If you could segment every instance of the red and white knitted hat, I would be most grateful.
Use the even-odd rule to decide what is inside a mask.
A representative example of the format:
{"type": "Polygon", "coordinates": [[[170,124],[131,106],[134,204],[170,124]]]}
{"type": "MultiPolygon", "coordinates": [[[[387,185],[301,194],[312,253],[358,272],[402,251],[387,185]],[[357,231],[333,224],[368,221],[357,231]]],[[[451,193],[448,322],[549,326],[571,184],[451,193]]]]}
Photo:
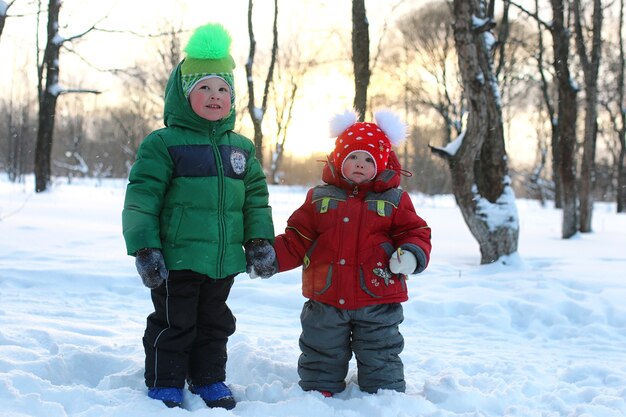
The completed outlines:
{"type": "Polygon", "coordinates": [[[406,136],[406,125],[393,112],[386,110],[379,110],[373,115],[376,123],[368,122],[357,122],[358,118],[354,111],[347,110],[343,113],[335,115],[330,121],[330,132],[332,137],[336,136],[335,146],[332,156],[335,167],[343,174],[343,163],[350,154],[357,151],[364,151],[370,154],[376,165],[376,175],[386,169],[388,160],[392,145],[397,146],[402,143],[406,136]]]}

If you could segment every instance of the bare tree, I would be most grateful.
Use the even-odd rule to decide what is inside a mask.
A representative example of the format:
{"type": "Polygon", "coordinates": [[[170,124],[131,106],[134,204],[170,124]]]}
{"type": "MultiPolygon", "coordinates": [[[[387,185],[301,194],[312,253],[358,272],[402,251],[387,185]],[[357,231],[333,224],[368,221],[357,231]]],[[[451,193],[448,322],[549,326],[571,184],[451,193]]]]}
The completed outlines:
{"type": "MultiPolygon", "coordinates": [[[[616,181],[615,195],[618,213],[626,213],[626,93],[625,89],[626,63],[626,54],[624,40],[625,0],[619,0],[619,15],[617,23],[618,30],[613,32],[615,36],[607,36],[603,41],[603,46],[609,50],[617,50],[615,54],[607,54],[603,59],[603,66],[605,70],[599,80],[600,84],[599,91],[601,95],[599,102],[608,118],[608,134],[613,135],[606,145],[612,156],[613,173],[611,175],[616,181]]],[[[594,188],[598,188],[596,183],[594,188]]]]}
{"type": "MultiPolygon", "coordinates": [[[[547,164],[548,154],[548,147],[545,141],[540,140],[537,149],[537,162],[528,178],[529,181],[526,183],[526,187],[533,193],[536,198],[538,198],[542,206],[546,206],[546,200],[548,199],[547,192],[548,187],[545,183],[543,172],[547,164]]],[[[538,137],[541,137],[539,133],[538,137]]]]}
{"type": "MultiPolygon", "coordinates": [[[[549,113],[554,115],[550,119],[554,127],[552,142],[554,176],[556,183],[557,197],[560,197],[556,204],[563,209],[562,222],[562,238],[566,239],[572,237],[578,230],[579,222],[578,208],[576,147],[577,143],[576,131],[578,110],[577,95],[579,89],[573,79],[570,69],[570,39],[571,33],[566,23],[566,15],[568,11],[565,0],[551,0],[551,7],[553,19],[549,24],[545,22],[535,13],[529,12],[522,5],[506,0],[536,20],[539,25],[548,29],[552,37],[554,68],[558,99],[555,112],[548,95],[548,84],[543,67],[542,55],[538,58],[540,74],[542,78],[544,98],[548,108],[549,113]]],[[[538,1],[535,1],[535,8],[538,9],[538,1]]],[[[541,46],[544,43],[540,37],[541,46]]],[[[541,55],[544,49],[540,47],[541,55]]]]}
{"type": "Polygon", "coordinates": [[[136,34],[137,37],[156,39],[156,60],[151,57],[145,62],[137,62],[132,68],[121,71],[116,71],[119,75],[123,75],[125,79],[124,89],[129,89],[141,96],[134,100],[147,101],[146,105],[140,104],[141,109],[145,107],[151,108],[148,115],[153,115],[156,109],[161,117],[164,103],[164,92],[172,70],[182,61],[181,35],[188,31],[180,25],[176,25],[171,21],[165,21],[159,26],[164,29],[157,33],[148,35],[136,34]]]}
{"type": "Polygon", "coordinates": [[[482,264],[490,263],[517,252],[519,232],[519,225],[515,201],[508,176],[507,158],[504,143],[501,103],[491,55],[495,39],[490,30],[494,27],[493,8],[487,6],[484,0],[455,0],[453,4],[453,25],[458,62],[469,109],[466,131],[454,142],[454,148],[450,145],[445,149],[434,148],[435,153],[447,159],[451,171],[453,193],[468,227],[479,244],[482,264]]]}
{"type": "MultiPolygon", "coordinates": [[[[431,146],[443,146],[459,136],[464,128],[462,120],[467,110],[457,63],[457,57],[454,46],[454,34],[450,23],[452,19],[451,2],[431,2],[402,16],[397,23],[400,39],[394,43],[403,47],[403,54],[398,53],[392,64],[399,70],[404,69],[402,63],[406,62],[405,73],[398,75],[405,83],[405,100],[410,108],[427,121],[428,128],[422,126],[422,132],[431,146]],[[425,129],[429,129],[434,126],[442,126],[433,134],[427,134],[425,129]]],[[[516,20],[509,21],[506,12],[501,18],[502,24],[498,26],[498,32],[503,38],[498,37],[494,47],[494,63],[497,58],[497,73],[504,126],[508,126],[505,119],[507,115],[512,119],[533,102],[536,86],[529,75],[532,71],[531,59],[536,47],[536,37],[531,28],[522,21],[516,20]]],[[[420,154],[420,149],[414,147],[404,153],[404,166],[417,172],[426,164],[425,155],[420,154]],[[411,167],[411,157],[418,162],[415,167],[411,167]]],[[[418,144],[419,139],[407,141],[407,145],[418,144]]]]}
{"type": "MultiPolygon", "coordinates": [[[[272,95],[274,104],[276,133],[270,166],[270,179],[273,184],[279,184],[282,180],[281,175],[283,158],[289,130],[293,116],[293,112],[297,102],[299,89],[307,73],[317,65],[317,61],[303,58],[303,51],[299,49],[300,42],[296,39],[290,39],[287,47],[281,47],[280,58],[277,63],[276,79],[272,86],[272,95]]],[[[310,55],[315,57],[320,54],[310,50],[310,55]]]]}
{"type": "Polygon", "coordinates": [[[25,174],[32,172],[32,160],[31,156],[34,149],[35,138],[33,134],[35,130],[34,122],[32,120],[32,113],[33,103],[24,98],[19,101],[14,100],[12,93],[7,103],[3,101],[0,111],[4,119],[2,125],[4,128],[1,135],[6,135],[6,143],[3,143],[2,150],[0,153],[0,166],[6,169],[7,174],[10,181],[17,182],[23,181],[25,174]]]}
{"type": "Polygon", "coordinates": [[[45,191],[49,183],[51,174],[51,156],[56,107],[56,103],[59,93],[58,89],[59,73],[58,65],[60,44],[58,40],[59,13],[61,4],[54,0],[50,0],[48,7],[48,35],[42,63],[38,65],[39,119],[35,158],[35,192],[45,191]],[[45,91],[43,84],[45,76],[45,91]]]}
{"type": "Polygon", "coordinates": [[[573,0],[574,16],[574,23],[578,56],[582,67],[585,83],[585,117],[583,147],[581,167],[579,195],[580,211],[580,221],[579,230],[584,233],[592,231],[593,195],[593,190],[595,182],[595,160],[597,135],[598,99],[598,76],[601,58],[602,46],[601,34],[603,22],[602,0],[593,0],[593,12],[591,29],[591,49],[589,57],[587,50],[587,41],[583,31],[584,19],[580,0],[573,0]]]}
{"type": "Polygon", "coordinates": [[[281,95],[274,91],[276,111],[276,124],[277,130],[274,150],[271,155],[270,178],[272,184],[280,184],[281,179],[280,174],[289,127],[291,123],[299,85],[291,74],[289,86],[287,84],[288,89],[285,93],[281,95]],[[279,95],[283,99],[279,102],[279,95]]]}
{"type": "Polygon", "coordinates": [[[570,32],[566,25],[564,0],[551,0],[553,18],[550,27],[553,40],[554,62],[558,88],[558,129],[558,143],[556,149],[559,155],[559,174],[561,194],[561,203],[563,211],[562,228],[562,237],[566,239],[570,238],[577,232],[578,224],[576,157],[576,130],[578,105],[577,98],[578,86],[573,83],[569,67],[570,57],[570,32]]]}
{"type": "MultiPolygon", "coordinates": [[[[58,0],[49,0],[48,4],[47,27],[47,40],[41,63],[39,60],[39,49],[37,49],[38,55],[38,88],[39,112],[37,138],[35,156],[35,192],[42,192],[46,190],[51,178],[51,158],[56,112],[56,106],[59,95],[63,93],[100,93],[93,90],[63,90],[59,83],[59,65],[60,49],[64,42],[69,42],[82,36],[95,29],[95,25],[84,32],[70,38],[62,38],[59,33],[59,15],[61,4],[58,0]]],[[[39,3],[39,9],[41,14],[41,3],[39,3]]]]}
{"type": "Polygon", "coordinates": [[[450,22],[452,15],[447,3],[430,3],[425,6],[405,16],[399,20],[398,25],[406,55],[410,57],[408,62],[410,66],[418,67],[421,71],[408,77],[406,86],[411,94],[412,103],[421,107],[431,109],[441,118],[445,136],[442,143],[447,144],[460,134],[462,130],[461,118],[465,111],[460,82],[454,63],[456,57],[454,49],[454,36],[450,22]]]}
{"type": "Polygon", "coordinates": [[[65,113],[69,116],[60,119],[57,125],[57,132],[60,134],[56,142],[63,150],[61,158],[58,154],[53,153],[52,160],[53,165],[65,172],[69,184],[74,177],[84,177],[90,175],[90,167],[84,156],[84,146],[87,141],[87,120],[90,117],[84,112],[85,104],[78,96],[73,96],[71,100],[64,100],[61,104],[61,113],[65,113]],[[82,112],[77,110],[82,108],[82,112]]]}
{"type": "Polygon", "coordinates": [[[105,123],[113,123],[114,137],[119,138],[116,142],[121,146],[126,164],[129,169],[134,161],[139,144],[146,134],[158,125],[162,125],[162,120],[164,101],[164,93],[172,68],[176,67],[182,59],[181,34],[186,31],[181,26],[176,26],[171,22],[163,22],[164,31],[151,36],[159,41],[156,46],[158,59],[137,63],[133,69],[124,73],[128,75],[124,82],[124,89],[129,92],[126,96],[126,104],[108,112],[105,123]]]}
{"type": "Polygon", "coordinates": [[[261,106],[257,107],[255,99],[253,67],[256,50],[256,42],[252,23],[253,9],[253,0],[249,0],[248,7],[248,30],[250,42],[249,55],[245,66],[247,79],[248,91],[248,109],[254,128],[254,141],[256,149],[256,156],[262,166],[264,166],[263,149],[263,138],[262,123],[267,107],[270,86],[273,80],[273,74],[278,52],[278,32],[277,28],[278,12],[278,0],[274,0],[273,40],[271,56],[262,96],[261,106]]]}
{"type": "MultiPolygon", "coordinates": [[[[556,138],[556,120],[553,102],[555,94],[552,81],[554,77],[549,72],[550,66],[544,45],[544,33],[546,29],[539,24],[529,23],[522,17],[510,20],[509,15],[511,3],[505,1],[503,13],[499,25],[496,53],[494,60],[498,63],[496,72],[502,94],[503,122],[509,129],[513,126],[513,122],[521,116],[530,119],[535,128],[536,146],[534,165],[528,169],[519,164],[515,164],[513,170],[514,181],[519,181],[520,191],[527,190],[544,204],[547,198],[553,199],[558,190],[555,186],[554,170],[546,169],[553,160],[548,151],[551,144],[558,142],[546,139],[546,132],[550,138],[556,138]],[[551,126],[547,133],[544,129],[545,125],[551,126]]],[[[514,139],[516,131],[510,131],[509,139],[514,139]]]]}
{"type": "MultiPolygon", "coordinates": [[[[31,104],[26,101],[22,103],[15,103],[12,92],[8,102],[3,103],[6,114],[6,120],[4,126],[6,126],[7,143],[6,154],[6,168],[10,181],[20,181],[23,177],[33,167],[26,161],[26,157],[32,153],[32,147],[33,143],[31,135],[32,130],[30,112],[31,104]]],[[[7,17],[17,17],[8,15],[9,9],[15,4],[17,0],[8,1],[0,0],[0,38],[3,32],[7,17]]]]}
{"type": "MultiPolygon", "coordinates": [[[[552,95],[550,92],[551,84],[548,79],[544,56],[545,52],[543,33],[544,26],[548,29],[550,28],[544,24],[537,16],[536,20],[537,24],[538,42],[536,58],[538,75],[539,74],[541,94],[548,118],[549,122],[551,137],[550,143],[552,154],[552,177],[554,184],[554,191],[555,207],[562,208],[561,193],[561,183],[559,174],[560,158],[560,154],[558,151],[558,142],[559,136],[558,132],[557,113],[552,95]]],[[[539,0],[535,0],[535,10],[538,14],[539,6],[539,0]]]]}
{"type": "Polygon", "coordinates": [[[626,60],[624,42],[624,24],[625,18],[624,13],[625,9],[624,0],[620,0],[619,27],[619,61],[617,95],[618,110],[620,122],[620,126],[616,129],[620,146],[618,165],[617,213],[622,213],[626,212],[626,111],[625,86],[626,60]]]}
{"type": "Polygon", "coordinates": [[[369,49],[370,45],[368,23],[364,0],[353,0],[352,5],[352,57],[354,69],[355,93],[354,104],[354,108],[359,116],[359,120],[363,121],[365,117],[367,108],[367,92],[371,74],[369,64],[369,49]]]}

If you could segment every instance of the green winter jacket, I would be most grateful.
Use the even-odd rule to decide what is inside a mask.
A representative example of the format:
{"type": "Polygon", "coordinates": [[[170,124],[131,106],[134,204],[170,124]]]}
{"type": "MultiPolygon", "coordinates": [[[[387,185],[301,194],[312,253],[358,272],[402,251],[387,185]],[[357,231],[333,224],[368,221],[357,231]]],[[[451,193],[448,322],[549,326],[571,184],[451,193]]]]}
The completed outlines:
{"type": "Polygon", "coordinates": [[[256,157],[254,144],[247,138],[233,132],[235,116],[234,108],[225,119],[212,122],[197,116],[184,96],[181,85],[180,64],[172,72],[165,91],[164,120],[166,127],[150,133],[140,145],[135,162],[130,172],[122,215],[123,231],[128,255],[135,255],[141,248],[161,248],[169,270],[192,270],[217,279],[245,271],[246,259],[242,245],[250,239],[261,238],[273,241],[274,233],[271,210],[268,204],[268,188],[263,171],[256,157]]]}

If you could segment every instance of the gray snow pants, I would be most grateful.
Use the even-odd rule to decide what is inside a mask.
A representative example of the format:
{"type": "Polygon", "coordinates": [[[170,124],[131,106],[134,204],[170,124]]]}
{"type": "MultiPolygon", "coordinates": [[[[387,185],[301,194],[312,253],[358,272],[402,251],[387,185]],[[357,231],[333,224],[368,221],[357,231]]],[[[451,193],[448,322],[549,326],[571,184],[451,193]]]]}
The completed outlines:
{"type": "Polygon", "coordinates": [[[361,390],[370,393],[375,393],[379,389],[387,389],[404,392],[406,387],[402,362],[399,356],[404,346],[404,340],[399,330],[399,325],[403,320],[403,309],[400,303],[374,305],[354,310],[344,310],[310,300],[304,304],[301,316],[302,332],[299,341],[301,353],[298,363],[299,384],[303,390],[322,390],[334,393],[344,391],[346,384],[345,380],[349,367],[349,363],[353,351],[357,361],[358,383],[361,390]]]}

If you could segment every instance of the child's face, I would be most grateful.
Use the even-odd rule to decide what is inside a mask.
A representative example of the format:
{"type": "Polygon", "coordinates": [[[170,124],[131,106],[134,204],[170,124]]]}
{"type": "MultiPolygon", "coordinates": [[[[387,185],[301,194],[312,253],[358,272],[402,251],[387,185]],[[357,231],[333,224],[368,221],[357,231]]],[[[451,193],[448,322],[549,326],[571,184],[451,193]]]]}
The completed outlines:
{"type": "Polygon", "coordinates": [[[362,151],[355,151],[348,156],[343,163],[342,172],[343,176],[357,185],[375,178],[376,173],[376,166],[372,157],[369,153],[362,151]]]}
{"type": "Polygon", "coordinates": [[[230,113],[231,107],[231,94],[229,85],[223,79],[216,77],[212,77],[198,82],[191,91],[189,95],[189,101],[193,110],[199,116],[210,121],[216,121],[225,117],[230,113]]]}

